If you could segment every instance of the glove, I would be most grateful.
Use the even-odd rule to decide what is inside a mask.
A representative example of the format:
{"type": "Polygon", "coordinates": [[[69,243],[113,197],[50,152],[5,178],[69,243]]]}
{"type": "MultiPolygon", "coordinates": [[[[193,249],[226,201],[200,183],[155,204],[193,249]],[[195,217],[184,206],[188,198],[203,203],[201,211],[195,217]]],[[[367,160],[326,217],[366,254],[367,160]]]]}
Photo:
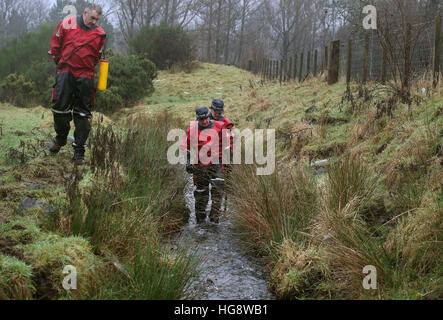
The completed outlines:
{"type": "Polygon", "coordinates": [[[57,67],[59,62],[60,62],[61,58],[62,57],[57,56],[59,57],[53,57],[53,60],[56,65],[57,67]]]}
{"type": "Polygon", "coordinates": [[[189,174],[193,174],[195,171],[195,169],[193,165],[189,164],[187,164],[186,167],[186,172],[189,174]]]}

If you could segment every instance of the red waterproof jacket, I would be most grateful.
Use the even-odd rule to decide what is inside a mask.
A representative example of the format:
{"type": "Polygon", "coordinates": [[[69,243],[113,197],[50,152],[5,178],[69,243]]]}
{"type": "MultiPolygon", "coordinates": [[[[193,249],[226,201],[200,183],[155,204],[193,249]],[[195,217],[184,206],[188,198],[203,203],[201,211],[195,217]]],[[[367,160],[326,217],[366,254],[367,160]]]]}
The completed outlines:
{"type": "Polygon", "coordinates": [[[198,153],[197,158],[193,161],[199,166],[209,166],[214,164],[214,159],[221,159],[222,152],[223,134],[228,134],[224,123],[222,122],[211,120],[209,127],[202,130],[199,129],[198,121],[193,121],[188,129],[186,136],[182,139],[181,144],[182,149],[187,152],[191,152],[191,146],[197,146],[198,153]],[[201,154],[207,155],[207,159],[200,157],[201,154]]]}
{"type": "MultiPolygon", "coordinates": [[[[234,143],[235,135],[233,131],[231,131],[234,126],[234,125],[227,117],[223,116],[217,121],[223,122],[225,124],[225,128],[228,130],[228,134],[230,142],[230,150],[232,154],[234,150],[234,143]]],[[[213,119],[212,113],[210,116],[211,119],[213,119]]],[[[221,154],[220,156],[220,162],[221,160],[221,154]]]]}
{"type": "Polygon", "coordinates": [[[97,25],[92,28],[87,28],[84,24],[82,15],[67,18],[60,22],[55,31],[51,39],[51,50],[47,53],[52,56],[57,63],[58,69],[58,73],[63,73],[68,72],[72,74],[77,78],[85,77],[86,78],[94,78],[96,64],[99,62],[105,43],[106,34],[102,28],[97,25]]]}

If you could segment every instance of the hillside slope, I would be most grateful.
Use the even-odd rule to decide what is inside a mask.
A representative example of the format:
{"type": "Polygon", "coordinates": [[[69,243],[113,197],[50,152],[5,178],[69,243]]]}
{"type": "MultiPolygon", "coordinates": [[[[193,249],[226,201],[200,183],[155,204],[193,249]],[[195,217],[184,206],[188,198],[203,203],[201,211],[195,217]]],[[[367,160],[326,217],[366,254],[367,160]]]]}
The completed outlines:
{"type": "MultiPolygon", "coordinates": [[[[321,79],[308,79],[304,84],[265,82],[248,72],[227,66],[204,64],[191,74],[161,72],[155,82],[156,92],[133,108],[120,110],[104,120],[122,128],[131,128],[135,122],[145,127],[167,123],[185,128],[186,122],[194,120],[194,108],[203,105],[209,106],[213,97],[225,100],[226,114],[238,128],[276,129],[277,139],[277,173],[273,176],[259,180],[247,170],[238,170],[233,180],[233,202],[238,213],[237,224],[250,246],[268,257],[272,272],[271,285],[277,295],[284,298],[349,298],[354,297],[387,298],[435,298],[441,293],[442,273],[443,157],[442,145],[443,133],[443,92],[430,90],[427,82],[417,83],[413,90],[414,102],[409,106],[392,98],[390,87],[371,84],[365,86],[353,84],[350,96],[343,81],[330,87],[321,79]],[[273,208],[263,208],[255,213],[253,209],[266,201],[262,196],[281,209],[275,213],[289,216],[296,211],[309,217],[308,223],[301,228],[297,224],[291,231],[279,229],[281,223],[264,219],[263,212],[273,208]],[[362,267],[371,263],[381,269],[383,286],[375,293],[358,288],[363,277],[362,267]],[[366,246],[357,246],[354,237],[344,239],[341,235],[352,234],[352,230],[369,231],[359,238],[366,246]],[[272,234],[257,230],[251,221],[261,221],[264,220],[272,234]],[[157,117],[165,112],[181,120],[169,122],[168,117],[157,117]],[[319,160],[327,160],[325,167],[311,165],[319,160]],[[337,256],[333,246],[348,255],[337,256]],[[361,190],[354,186],[359,178],[362,182],[361,190]],[[345,174],[355,171],[355,180],[345,174]],[[303,197],[291,194],[302,190],[303,197]],[[307,206],[308,196],[315,200],[307,206]],[[382,256],[374,262],[371,257],[382,256]],[[424,95],[420,87],[427,87],[424,95]]],[[[0,105],[0,146],[2,150],[0,161],[0,228],[18,226],[4,221],[18,221],[30,240],[17,240],[11,245],[11,236],[0,235],[1,259],[19,259],[7,262],[11,269],[2,269],[3,275],[19,267],[25,283],[25,297],[30,297],[35,288],[30,275],[31,260],[19,261],[23,252],[14,252],[17,244],[34,243],[38,239],[52,237],[60,232],[60,221],[51,219],[42,226],[50,226],[49,231],[32,233],[33,225],[42,225],[41,219],[51,217],[51,206],[63,207],[67,195],[59,174],[70,164],[71,150],[66,149],[55,158],[42,151],[52,132],[51,113],[42,108],[24,109],[0,105]],[[18,208],[25,198],[35,199],[32,210],[24,213],[18,208]]],[[[86,243],[75,244],[83,249],[83,256],[90,257],[91,250],[86,243]]],[[[156,135],[157,142],[167,147],[166,137],[156,135]]],[[[84,183],[90,186],[91,173],[86,173],[84,183]]],[[[79,259],[90,264],[93,258],[79,259]]]]}

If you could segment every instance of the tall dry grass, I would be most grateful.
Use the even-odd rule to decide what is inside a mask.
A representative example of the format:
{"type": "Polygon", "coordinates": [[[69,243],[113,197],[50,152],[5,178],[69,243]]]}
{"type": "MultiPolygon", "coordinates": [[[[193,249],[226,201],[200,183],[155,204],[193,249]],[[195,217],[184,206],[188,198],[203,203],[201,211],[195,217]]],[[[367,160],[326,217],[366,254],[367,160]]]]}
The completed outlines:
{"type": "Polygon", "coordinates": [[[245,242],[251,247],[260,252],[271,253],[274,245],[281,244],[285,239],[289,239],[296,243],[304,242],[312,221],[318,211],[318,199],[313,175],[303,167],[298,167],[291,169],[283,169],[269,176],[257,176],[255,166],[239,166],[234,168],[230,184],[229,191],[235,210],[234,217],[245,242]]]}
{"type": "Polygon", "coordinates": [[[163,247],[166,233],[176,231],[187,218],[182,191],[185,185],[184,176],[179,167],[170,165],[167,159],[167,149],[169,145],[166,140],[169,129],[181,127],[179,120],[164,113],[151,118],[139,117],[127,132],[110,127],[104,128],[99,126],[91,136],[90,140],[92,159],[92,183],[85,187],[78,186],[81,179],[75,178],[68,192],[71,203],[71,229],[73,234],[80,235],[89,239],[97,252],[107,261],[114,261],[104,265],[99,289],[90,296],[94,299],[179,299],[185,292],[186,287],[194,273],[197,261],[187,249],[172,253],[165,253],[163,247]],[[115,259],[122,262],[115,264],[115,259]]]}

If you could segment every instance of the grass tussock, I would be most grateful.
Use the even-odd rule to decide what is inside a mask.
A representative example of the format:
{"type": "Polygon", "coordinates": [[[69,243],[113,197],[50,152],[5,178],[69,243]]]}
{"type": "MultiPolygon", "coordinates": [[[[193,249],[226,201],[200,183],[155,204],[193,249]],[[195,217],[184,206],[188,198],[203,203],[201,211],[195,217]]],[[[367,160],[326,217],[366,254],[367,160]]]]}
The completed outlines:
{"type": "Polygon", "coordinates": [[[0,253],[0,300],[32,300],[35,289],[32,279],[32,268],[24,262],[14,257],[7,256],[0,253]]]}
{"type": "Polygon", "coordinates": [[[99,288],[98,286],[93,295],[93,299],[112,299],[135,300],[176,300],[186,297],[186,291],[192,279],[196,275],[195,271],[198,263],[195,253],[186,248],[182,247],[174,251],[163,251],[159,249],[160,244],[152,239],[144,248],[140,248],[131,259],[122,264],[115,260],[109,262],[104,266],[99,288]]]}
{"type": "Polygon", "coordinates": [[[325,263],[324,254],[321,249],[314,246],[303,246],[297,245],[291,240],[285,240],[278,248],[278,261],[273,265],[273,269],[270,278],[270,285],[277,296],[281,299],[305,299],[313,296],[321,298],[329,298],[330,294],[328,288],[328,283],[330,276],[329,266],[325,263]]]}
{"type": "Polygon", "coordinates": [[[44,299],[64,298],[83,299],[88,296],[94,282],[95,274],[94,270],[95,266],[98,262],[92,251],[89,242],[85,239],[77,237],[72,237],[62,238],[56,235],[52,235],[42,240],[23,246],[24,254],[24,259],[28,264],[33,266],[33,271],[37,288],[37,299],[44,299]],[[77,290],[68,291],[63,288],[63,280],[66,276],[63,272],[65,265],[75,266],[77,273],[77,290]]]}
{"type": "Polygon", "coordinates": [[[257,176],[254,166],[235,167],[232,177],[230,194],[232,194],[234,205],[236,209],[236,214],[235,218],[238,224],[242,226],[243,237],[250,246],[259,250],[272,252],[273,245],[279,245],[286,239],[301,243],[305,238],[305,234],[309,231],[309,227],[318,210],[318,201],[312,174],[302,167],[298,167],[291,170],[279,171],[270,176],[257,176]]]}

